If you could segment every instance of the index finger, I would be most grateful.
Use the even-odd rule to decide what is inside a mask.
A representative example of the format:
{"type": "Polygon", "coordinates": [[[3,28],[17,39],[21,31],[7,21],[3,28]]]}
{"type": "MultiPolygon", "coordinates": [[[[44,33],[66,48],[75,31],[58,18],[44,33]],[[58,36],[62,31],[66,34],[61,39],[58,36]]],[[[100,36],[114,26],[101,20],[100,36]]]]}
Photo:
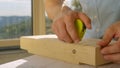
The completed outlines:
{"type": "Polygon", "coordinates": [[[81,12],[78,12],[78,15],[80,19],[81,19],[88,29],[89,29],[93,28],[91,26],[91,21],[89,17],[85,14],[81,12]]]}
{"type": "Polygon", "coordinates": [[[107,46],[111,41],[114,36],[115,32],[114,29],[110,28],[108,28],[105,33],[102,40],[101,40],[98,44],[102,46],[107,46]]]}

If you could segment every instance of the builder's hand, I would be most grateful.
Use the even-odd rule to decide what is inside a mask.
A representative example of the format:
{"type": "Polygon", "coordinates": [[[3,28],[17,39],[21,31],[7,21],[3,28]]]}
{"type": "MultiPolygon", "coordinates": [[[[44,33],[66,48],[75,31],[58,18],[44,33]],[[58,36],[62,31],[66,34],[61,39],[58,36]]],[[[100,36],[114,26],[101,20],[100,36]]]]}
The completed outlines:
{"type": "Polygon", "coordinates": [[[109,27],[106,31],[102,40],[102,41],[99,42],[100,45],[104,47],[101,51],[101,52],[106,60],[108,60],[116,63],[120,63],[120,37],[119,39],[120,35],[120,21],[116,23],[115,23],[109,27]],[[110,45],[111,46],[108,46],[110,42],[113,38],[117,38],[118,39],[116,43],[115,41],[115,43],[110,45]]]}
{"type": "Polygon", "coordinates": [[[75,43],[80,41],[80,40],[77,33],[74,25],[74,21],[77,19],[81,19],[89,30],[91,27],[90,21],[91,22],[90,20],[84,13],[71,10],[70,10],[66,12],[63,12],[56,17],[53,22],[52,27],[53,32],[57,35],[60,40],[71,43],[74,42],[75,42],[75,43]]]}

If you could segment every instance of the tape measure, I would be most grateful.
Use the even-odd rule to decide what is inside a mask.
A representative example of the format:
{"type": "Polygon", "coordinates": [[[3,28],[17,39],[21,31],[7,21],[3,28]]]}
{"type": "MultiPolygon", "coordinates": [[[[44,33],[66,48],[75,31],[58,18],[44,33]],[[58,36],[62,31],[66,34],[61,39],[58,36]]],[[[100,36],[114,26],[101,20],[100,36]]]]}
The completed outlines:
{"type": "Polygon", "coordinates": [[[75,27],[76,27],[79,38],[82,39],[84,35],[86,30],[86,26],[85,25],[80,19],[76,19],[75,23],[75,27]]]}

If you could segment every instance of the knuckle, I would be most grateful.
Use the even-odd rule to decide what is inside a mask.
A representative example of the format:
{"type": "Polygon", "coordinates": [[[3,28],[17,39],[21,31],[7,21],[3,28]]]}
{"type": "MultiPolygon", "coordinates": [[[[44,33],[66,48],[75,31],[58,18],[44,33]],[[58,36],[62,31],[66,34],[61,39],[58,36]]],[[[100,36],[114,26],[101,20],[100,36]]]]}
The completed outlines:
{"type": "Polygon", "coordinates": [[[65,18],[71,18],[69,19],[74,18],[78,16],[78,13],[74,11],[69,11],[66,15],[65,13],[65,18]]]}

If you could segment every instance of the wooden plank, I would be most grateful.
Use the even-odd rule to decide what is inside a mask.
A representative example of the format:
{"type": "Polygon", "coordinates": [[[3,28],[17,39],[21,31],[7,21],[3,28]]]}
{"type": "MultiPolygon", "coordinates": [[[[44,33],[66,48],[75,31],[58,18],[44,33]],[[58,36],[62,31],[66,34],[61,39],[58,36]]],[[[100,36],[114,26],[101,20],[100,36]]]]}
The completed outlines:
{"type": "Polygon", "coordinates": [[[20,44],[20,40],[18,39],[5,39],[7,40],[3,39],[5,40],[0,40],[0,47],[4,47],[13,46],[19,46],[20,44]]]}
{"type": "Polygon", "coordinates": [[[96,42],[100,40],[96,39],[90,39],[84,40],[79,43],[73,44],[63,42],[58,40],[56,36],[54,35],[42,35],[40,36],[31,36],[21,37],[20,40],[21,48],[24,49],[28,50],[28,52],[38,55],[44,56],[60,60],[67,62],[76,64],[83,63],[96,66],[101,65],[107,63],[109,62],[107,60],[106,62],[103,58],[103,57],[100,52],[100,47],[95,43],[98,43],[96,42]]]}

